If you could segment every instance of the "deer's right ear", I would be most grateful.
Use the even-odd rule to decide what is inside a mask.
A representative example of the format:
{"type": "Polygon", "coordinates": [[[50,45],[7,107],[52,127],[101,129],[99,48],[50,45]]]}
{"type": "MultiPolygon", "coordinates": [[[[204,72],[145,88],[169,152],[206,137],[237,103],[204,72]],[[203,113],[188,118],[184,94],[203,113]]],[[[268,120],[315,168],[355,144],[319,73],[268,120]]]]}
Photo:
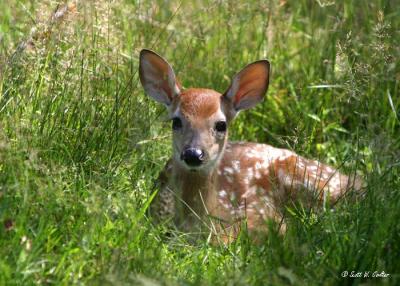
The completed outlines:
{"type": "Polygon", "coordinates": [[[172,68],[167,61],[160,56],[154,52],[149,50],[143,49],[140,53],[139,74],[140,80],[143,87],[146,93],[150,96],[157,101],[166,105],[170,105],[174,97],[180,93],[180,86],[176,79],[176,77],[172,68]]]}

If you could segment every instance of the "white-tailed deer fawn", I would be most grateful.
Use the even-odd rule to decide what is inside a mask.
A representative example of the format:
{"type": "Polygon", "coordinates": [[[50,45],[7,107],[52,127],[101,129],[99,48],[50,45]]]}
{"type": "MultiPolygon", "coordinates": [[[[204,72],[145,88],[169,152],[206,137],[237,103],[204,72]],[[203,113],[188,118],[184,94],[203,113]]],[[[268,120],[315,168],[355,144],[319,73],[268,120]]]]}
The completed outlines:
{"type": "Polygon", "coordinates": [[[334,202],[349,189],[361,187],[358,179],[352,179],[333,168],[316,161],[306,159],[288,150],[275,148],[265,144],[228,141],[228,127],[239,111],[251,108],[262,100],[268,88],[270,71],[270,63],[266,60],[260,60],[248,65],[235,75],[228,89],[222,94],[210,89],[195,88],[183,89],[179,83],[171,67],[166,60],[150,50],[142,50],[140,54],[140,63],[139,72],[141,82],[147,94],[167,107],[172,122],[173,136],[173,155],[159,177],[160,189],[152,204],[151,209],[155,216],[162,220],[172,218],[185,229],[191,229],[195,225],[207,224],[213,234],[225,241],[230,241],[236,237],[240,228],[241,222],[246,221],[250,233],[266,230],[265,220],[270,219],[282,222],[282,205],[290,199],[301,197],[315,197],[320,201],[327,199],[334,202]]]}

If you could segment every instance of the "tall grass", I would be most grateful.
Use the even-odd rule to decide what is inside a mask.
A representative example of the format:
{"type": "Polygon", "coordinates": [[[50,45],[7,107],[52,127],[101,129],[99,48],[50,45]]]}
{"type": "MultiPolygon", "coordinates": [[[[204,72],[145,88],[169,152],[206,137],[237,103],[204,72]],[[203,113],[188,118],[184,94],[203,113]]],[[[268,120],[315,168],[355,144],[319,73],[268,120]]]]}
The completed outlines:
{"type": "Polygon", "coordinates": [[[176,285],[272,285],[399,284],[400,264],[400,112],[399,81],[400,3],[394,0],[360,1],[216,1],[85,1],[80,2],[30,1],[0,1],[0,187],[0,284],[19,285],[23,284],[176,285]],[[138,83],[138,52],[143,48],[151,48],[166,57],[173,65],[184,86],[210,87],[222,92],[228,86],[231,76],[247,63],[262,58],[269,58],[272,64],[271,84],[267,99],[254,110],[241,114],[232,128],[231,139],[263,142],[280,147],[290,148],[303,155],[321,160],[341,168],[345,173],[357,172],[365,178],[367,191],[365,199],[356,203],[341,202],[332,211],[320,212],[290,208],[289,227],[286,236],[271,233],[262,245],[249,244],[245,234],[233,245],[216,247],[201,241],[191,244],[184,233],[166,239],[162,229],[153,226],[145,214],[153,188],[153,181],[171,153],[168,124],[163,110],[146,97],[138,83]],[[370,271],[370,278],[341,278],[342,271],[370,271]],[[371,278],[374,271],[390,273],[388,278],[371,278]]]}

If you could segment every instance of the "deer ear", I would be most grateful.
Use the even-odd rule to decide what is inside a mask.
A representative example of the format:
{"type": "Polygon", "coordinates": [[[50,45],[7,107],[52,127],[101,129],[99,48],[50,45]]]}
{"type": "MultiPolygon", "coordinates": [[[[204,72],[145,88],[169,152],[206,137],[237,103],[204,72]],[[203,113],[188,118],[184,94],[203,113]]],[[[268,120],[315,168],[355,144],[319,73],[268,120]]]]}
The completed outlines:
{"type": "Polygon", "coordinates": [[[230,86],[224,94],[224,98],[228,100],[233,108],[235,113],[241,110],[251,108],[262,100],[268,88],[269,83],[270,65],[267,60],[260,60],[248,65],[234,76],[230,86]]]}
{"type": "Polygon", "coordinates": [[[143,87],[146,93],[150,96],[157,101],[166,105],[170,105],[174,97],[180,93],[180,86],[176,79],[176,77],[172,68],[168,62],[160,56],[154,52],[149,50],[143,49],[140,53],[139,74],[140,80],[143,87]]]}

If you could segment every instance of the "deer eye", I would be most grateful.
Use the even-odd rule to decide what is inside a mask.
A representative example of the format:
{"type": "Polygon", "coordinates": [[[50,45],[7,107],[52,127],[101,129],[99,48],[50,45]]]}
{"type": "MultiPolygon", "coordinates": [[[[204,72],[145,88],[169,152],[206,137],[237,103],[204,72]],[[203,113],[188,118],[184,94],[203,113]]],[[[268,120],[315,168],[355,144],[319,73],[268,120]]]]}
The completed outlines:
{"type": "Polygon", "coordinates": [[[180,118],[178,118],[176,117],[172,119],[172,126],[173,130],[178,130],[182,128],[182,122],[180,118]]]}
{"type": "Polygon", "coordinates": [[[217,122],[216,122],[215,126],[215,130],[219,132],[225,132],[227,128],[226,122],[224,121],[219,121],[217,122]]]}

